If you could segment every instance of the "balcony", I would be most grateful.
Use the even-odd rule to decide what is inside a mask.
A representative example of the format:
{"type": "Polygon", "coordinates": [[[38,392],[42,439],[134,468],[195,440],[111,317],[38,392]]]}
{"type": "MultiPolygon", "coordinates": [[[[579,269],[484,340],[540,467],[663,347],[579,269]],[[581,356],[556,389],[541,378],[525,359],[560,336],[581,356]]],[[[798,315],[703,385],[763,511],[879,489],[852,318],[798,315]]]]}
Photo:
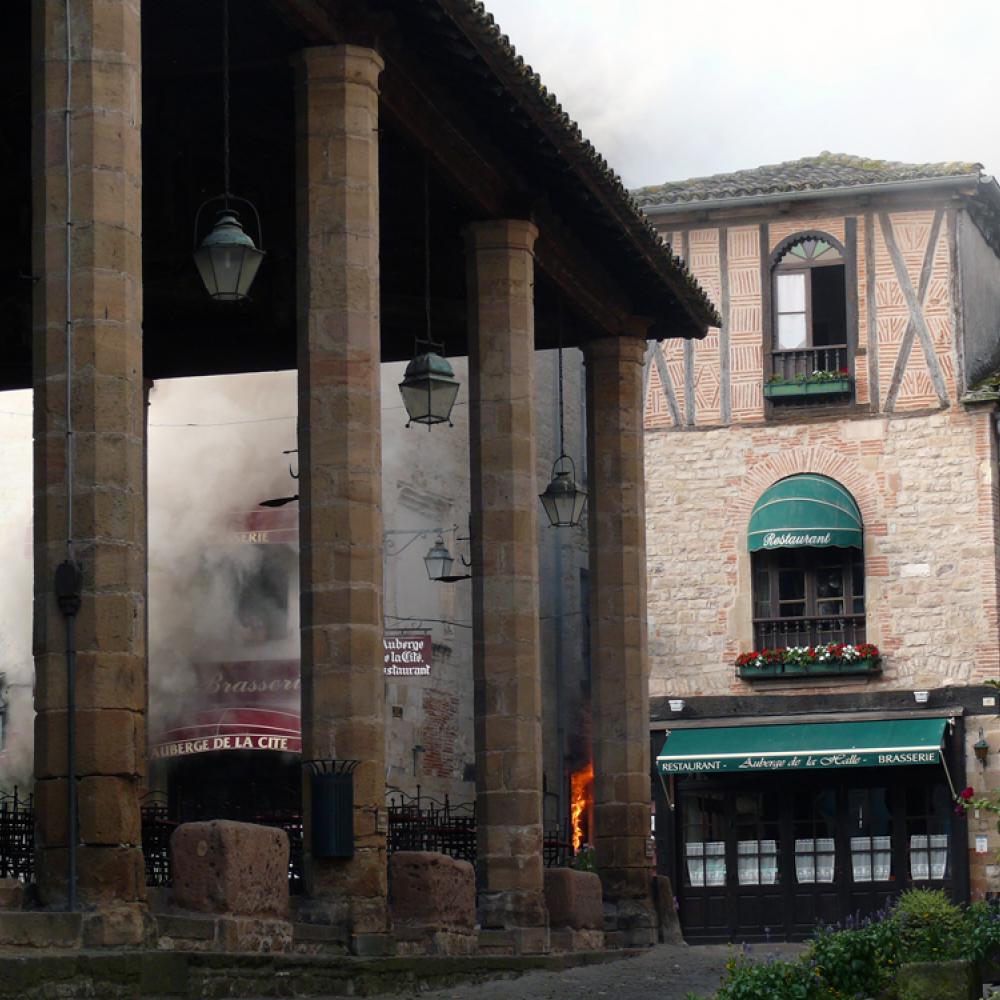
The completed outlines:
{"type": "Polygon", "coordinates": [[[837,402],[853,396],[853,378],[849,370],[847,345],[832,345],[822,347],[772,352],[772,375],[764,386],[764,397],[779,404],[810,402],[837,402]]]}
{"type": "Polygon", "coordinates": [[[759,650],[786,647],[816,646],[838,643],[857,645],[866,642],[865,614],[807,618],[754,619],[754,648],[759,650]]]}

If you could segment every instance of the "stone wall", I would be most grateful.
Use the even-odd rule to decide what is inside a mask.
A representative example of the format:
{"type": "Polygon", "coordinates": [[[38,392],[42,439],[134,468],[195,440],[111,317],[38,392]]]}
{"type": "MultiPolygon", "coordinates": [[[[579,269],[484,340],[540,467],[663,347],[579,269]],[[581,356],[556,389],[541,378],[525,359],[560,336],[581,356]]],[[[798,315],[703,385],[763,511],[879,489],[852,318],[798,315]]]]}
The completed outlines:
{"type": "MultiPolygon", "coordinates": [[[[884,653],[883,675],[860,681],[838,680],[810,686],[810,691],[924,687],[979,684],[997,674],[998,658],[995,522],[997,471],[991,412],[960,408],[924,416],[864,418],[750,428],[735,427],[695,433],[646,432],[646,489],[651,695],[750,694],[753,686],[735,678],[734,657],[752,647],[749,559],[745,531],[753,503],[773,482],[795,473],[822,473],[842,483],[856,498],[864,519],[867,635],[884,653]]],[[[767,691],[791,694],[802,687],[777,683],[767,691]]]]}

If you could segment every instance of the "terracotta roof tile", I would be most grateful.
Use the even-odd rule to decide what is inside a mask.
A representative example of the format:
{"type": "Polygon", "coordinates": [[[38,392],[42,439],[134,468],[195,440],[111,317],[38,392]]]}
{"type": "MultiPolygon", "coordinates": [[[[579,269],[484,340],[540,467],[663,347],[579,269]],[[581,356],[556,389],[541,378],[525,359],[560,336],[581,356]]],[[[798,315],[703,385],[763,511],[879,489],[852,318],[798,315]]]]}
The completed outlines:
{"type": "Polygon", "coordinates": [[[813,191],[873,184],[893,184],[901,181],[981,175],[982,164],[961,162],[910,164],[893,161],[870,159],[858,156],[823,152],[819,155],[756,168],[645,187],[632,191],[638,204],[644,208],[666,205],[678,205],[802,191],[813,191]]]}

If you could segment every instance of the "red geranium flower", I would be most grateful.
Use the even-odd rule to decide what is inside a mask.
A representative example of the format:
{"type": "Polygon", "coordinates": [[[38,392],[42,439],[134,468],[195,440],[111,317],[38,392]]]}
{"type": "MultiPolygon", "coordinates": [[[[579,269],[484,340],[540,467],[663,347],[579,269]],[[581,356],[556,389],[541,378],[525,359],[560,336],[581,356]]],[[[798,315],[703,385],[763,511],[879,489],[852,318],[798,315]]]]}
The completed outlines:
{"type": "Polygon", "coordinates": [[[960,794],[960,798],[967,802],[972,799],[975,793],[973,787],[966,787],[960,794]]]}

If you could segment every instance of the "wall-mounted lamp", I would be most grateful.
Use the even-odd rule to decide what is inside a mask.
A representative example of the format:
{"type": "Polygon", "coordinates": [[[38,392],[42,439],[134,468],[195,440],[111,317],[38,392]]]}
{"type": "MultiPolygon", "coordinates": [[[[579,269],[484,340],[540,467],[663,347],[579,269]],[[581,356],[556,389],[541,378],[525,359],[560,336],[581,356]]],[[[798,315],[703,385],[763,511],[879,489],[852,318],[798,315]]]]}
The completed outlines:
{"type": "Polygon", "coordinates": [[[668,699],[669,708],[671,712],[676,713],[682,712],[685,707],[685,701],[682,699],[668,699]]]}
{"type": "Polygon", "coordinates": [[[927,704],[929,697],[929,691],[925,690],[917,690],[912,693],[917,704],[927,704]]]}
{"type": "Polygon", "coordinates": [[[983,729],[979,728],[979,738],[973,746],[973,751],[976,759],[982,767],[986,767],[990,747],[984,735],[983,729]]]}

